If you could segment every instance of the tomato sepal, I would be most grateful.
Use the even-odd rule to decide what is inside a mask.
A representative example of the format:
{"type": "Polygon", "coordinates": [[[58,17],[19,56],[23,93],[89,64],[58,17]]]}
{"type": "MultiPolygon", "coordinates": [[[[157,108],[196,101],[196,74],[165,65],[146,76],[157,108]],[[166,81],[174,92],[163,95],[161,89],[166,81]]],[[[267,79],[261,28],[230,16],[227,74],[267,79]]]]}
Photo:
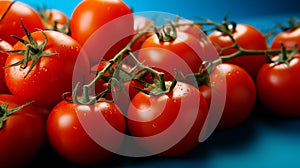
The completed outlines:
{"type": "Polygon", "coordinates": [[[0,131],[3,126],[5,122],[8,118],[8,116],[12,114],[17,111],[18,111],[23,108],[33,103],[35,101],[32,101],[28,102],[18,107],[12,109],[8,109],[8,104],[6,103],[1,104],[0,109],[0,131]]]}
{"type": "Polygon", "coordinates": [[[19,37],[12,35],[12,37],[24,44],[26,47],[26,49],[24,50],[19,50],[7,51],[8,53],[15,54],[23,54],[24,56],[24,58],[17,62],[4,67],[5,68],[9,68],[9,67],[21,65],[20,67],[23,69],[27,68],[28,62],[32,60],[32,64],[31,64],[29,69],[27,73],[25,74],[24,78],[26,78],[31,71],[35,66],[42,56],[52,56],[57,54],[59,53],[56,53],[44,52],[44,49],[48,42],[48,40],[47,36],[43,30],[37,29],[41,32],[45,38],[45,40],[39,45],[35,42],[31,34],[26,28],[23,22],[21,22],[23,29],[24,30],[29,41],[29,42],[19,37]]]}

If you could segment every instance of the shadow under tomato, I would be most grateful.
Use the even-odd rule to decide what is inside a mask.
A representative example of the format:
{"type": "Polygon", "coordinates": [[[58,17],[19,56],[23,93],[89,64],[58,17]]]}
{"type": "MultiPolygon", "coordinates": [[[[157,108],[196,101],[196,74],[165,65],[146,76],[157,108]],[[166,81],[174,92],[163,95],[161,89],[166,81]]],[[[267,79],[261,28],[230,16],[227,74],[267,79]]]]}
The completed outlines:
{"type": "Polygon", "coordinates": [[[288,117],[276,114],[270,111],[261,105],[261,112],[258,118],[262,125],[263,123],[264,127],[266,127],[271,130],[282,132],[284,132],[292,135],[293,134],[300,137],[300,117],[288,117]]]}

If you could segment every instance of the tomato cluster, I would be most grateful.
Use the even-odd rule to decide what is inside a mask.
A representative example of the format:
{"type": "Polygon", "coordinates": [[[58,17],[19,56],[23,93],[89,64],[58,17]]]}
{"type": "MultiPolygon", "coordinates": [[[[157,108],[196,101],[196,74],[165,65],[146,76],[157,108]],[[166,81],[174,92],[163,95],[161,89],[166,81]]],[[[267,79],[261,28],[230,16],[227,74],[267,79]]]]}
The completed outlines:
{"type": "Polygon", "coordinates": [[[148,17],[135,15],[129,7],[121,0],[108,1],[104,0],[86,0],[79,3],[75,8],[70,19],[61,11],[54,9],[34,9],[25,3],[6,0],[1,0],[0,5],[0,66],[0,99],[0,162],[2,167],[20,167],[30,162],[44,145],[51,147],[60,156],[68,162],[84,165],[100,164],[115,154],[130,156],[179,156],[189,152],[216,130],[237,127],[249,117],[258,100],[270,111],[283,116],[300,117],[300,112],[297,107],[300,81],[300,57],[298,50],[300,35],[298,27],[287,29],[276,35],[270,47],[262,32],[248,24],[229,22],[225,19],[223,23],[219,24],[209,21],[199,23],[177,17],[164,26],[155,25],[148,17]],[[205,26],[214,26],[213,32],[204,33],[205,26]]]}

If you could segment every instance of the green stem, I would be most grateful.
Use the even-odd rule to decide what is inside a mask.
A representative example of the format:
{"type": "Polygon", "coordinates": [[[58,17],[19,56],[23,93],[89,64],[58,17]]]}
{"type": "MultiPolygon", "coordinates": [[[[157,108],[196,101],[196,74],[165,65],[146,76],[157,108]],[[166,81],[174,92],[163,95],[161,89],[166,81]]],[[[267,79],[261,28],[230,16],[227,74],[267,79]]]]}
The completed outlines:
{"type": "Polygon", "coordinates": [[[0,131],[2,127],[3,129],[3,126],[9,115],[13,114],[13,113],[18,111],[27,106],[33,103],[33,101],[29,102],[28,102],[18,107],[11,109],[6,109],[8,108],[8,104],[6,103],[1,104],[0,109],[0,131]]]}
{"type": "Polygon", "coordinates": [[[3,14],[0,18],[0,22],[4,19],[7,14],[12,6],[16,1],[12,1],[9,5],[5,12],[3,14]]]}
{"type": "Polygon", "coordinates": [[[94,98],[91,99],[89,92],[90,88],[94,86],[98,80],[99,81],[102,78],[106,71],[108,71],[113,65],[114,64],[120,60],[125,53],[129,53],[131,50],[131,46],[141,37],[146,34],[151,27],[153,27],[153,24],[150,24],[145,30],[141,31],[131,39],[131,41],[121,50],[110,60],[108,62],[105,67],[101,70],[91,82],[85,85],[83,85],[83,91],[80,100],[77,99],[77,97],[76,93],[72,95],[74,96],[73,97],[77,103],[88,104],[92,103],[94,98]]]}

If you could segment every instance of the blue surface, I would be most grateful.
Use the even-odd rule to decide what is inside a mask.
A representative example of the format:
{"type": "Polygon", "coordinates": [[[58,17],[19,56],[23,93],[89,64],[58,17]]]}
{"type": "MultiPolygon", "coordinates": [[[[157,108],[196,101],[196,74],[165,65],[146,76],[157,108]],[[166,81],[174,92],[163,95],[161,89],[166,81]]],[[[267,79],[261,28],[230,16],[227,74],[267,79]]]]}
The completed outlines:
{"type": "MultiPolygon", "coordinates": [[[[249,119],[241,125],[229,130],[217,131],[206,141],[190,153],[184,156],[178,158],[166,159],[152,157],[150,158],[129,158],[119,157],[113,158],[104,164],[104,166],[129,167],[186,167],[184,166],[207,168],[228,168],[241,167],[245,168],[262,167],[300,167],[300,119],[292,119],[279,117],[269,113],[258,104],[249,119]]],[[[286,22],[287,19],[293,16],[300,16],[299,9],[300,1],[296,0],[286,1],[263,1],[254,0],[250,1],[218,0],[205,1],[199,0],[191,0],[187,1],[177,0],[168,1],[158,0],[126,0],[125,2],[137,12],[146,11],[159,11],[168,12],[192,19],[196,16],[207,17],[216,20],[221,20],[226,14],[230,13],[230,18],[236,21],[250,24],[258,28],[263,31],[268,31],[273,26],[279,22],[286,22]]],[[[72,10],[80,0],[68,0],[67,2],[52,0],[30,1],[32,0],[21,0],[31,5],[45,4],[50,8],[56,8],[61,10],[71,17],[72,10]]],[[[53,161],[57,161],[61,165],[68,167],[72,167],[58,158],[50,159],[41,156],[52,157],[51,150],[48,155],[43,153],[36,159],[55,164],[53,161]]]]}

